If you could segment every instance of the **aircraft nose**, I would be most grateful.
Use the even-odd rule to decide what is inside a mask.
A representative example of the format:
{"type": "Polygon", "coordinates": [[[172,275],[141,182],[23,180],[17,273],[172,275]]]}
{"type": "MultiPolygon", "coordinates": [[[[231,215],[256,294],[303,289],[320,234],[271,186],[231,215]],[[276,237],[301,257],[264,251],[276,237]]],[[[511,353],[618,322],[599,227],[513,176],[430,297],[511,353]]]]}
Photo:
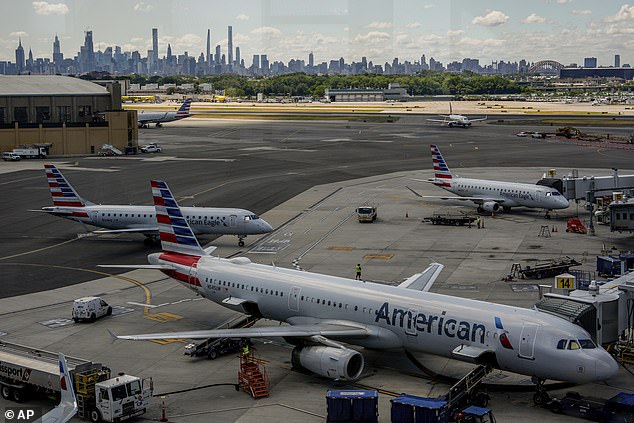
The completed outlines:
{"type": "Polygon", "coordinates": [[[261,219],[260,225],[263,232],[263,233],[267,233],[272,231],[273,229],[271,225],[267,222],[265,220],[261,219]]]}
{"type": "Polygon", "coordinates": [[[606,380],[611,378],[615,376],[618,372],[618,364],[610,354],[605,351],[601,351],[602,354],[600,356],[596,361],[596,376],[597,380],[606,380]]]}

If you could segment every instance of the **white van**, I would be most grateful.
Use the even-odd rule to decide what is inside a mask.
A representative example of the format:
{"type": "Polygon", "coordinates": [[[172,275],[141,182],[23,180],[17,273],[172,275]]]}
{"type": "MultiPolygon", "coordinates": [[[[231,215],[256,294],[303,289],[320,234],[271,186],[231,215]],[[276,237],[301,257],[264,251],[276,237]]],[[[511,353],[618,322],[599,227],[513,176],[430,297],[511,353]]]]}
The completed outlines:
{"type": "Polygon", "coordinates": [[[73,304],[72,317],[75,322],[82,321],[88,321],[93,322],[98,318],[112,314],[112,307],[99,297],[84,297],[75,300],[73,304]]]}
{"type": "Polygon", "coordinates": [[[21,156],[18,155],[18,154],[11,152],[6,152],[2,153],[2,159],[5,161],[17,161],[21,160],[21,156]]]}

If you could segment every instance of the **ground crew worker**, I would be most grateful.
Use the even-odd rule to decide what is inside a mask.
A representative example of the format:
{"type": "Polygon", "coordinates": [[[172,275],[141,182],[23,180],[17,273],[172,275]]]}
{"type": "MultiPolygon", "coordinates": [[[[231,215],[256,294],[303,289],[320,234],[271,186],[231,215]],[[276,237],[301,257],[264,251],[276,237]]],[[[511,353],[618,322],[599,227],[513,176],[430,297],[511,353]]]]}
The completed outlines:
{"type": "Polygon", "coordinates": [[[361,280],[361,268],[360,264],[357,264],[356,267],[356,278],[354,279],[361,280]]]}
{"type": "Polygon", "coordinates": [[[481,228],[481,219],[479,215],[476,220],[476,224],[478,230],[479,229],[481,228]]]}
{"type": "Polygon", "coordinates": [[[249,346],[248,342],[245,342],[244,346],[243,347],[243,355],[245,356],[249,355],[249,346]]]}

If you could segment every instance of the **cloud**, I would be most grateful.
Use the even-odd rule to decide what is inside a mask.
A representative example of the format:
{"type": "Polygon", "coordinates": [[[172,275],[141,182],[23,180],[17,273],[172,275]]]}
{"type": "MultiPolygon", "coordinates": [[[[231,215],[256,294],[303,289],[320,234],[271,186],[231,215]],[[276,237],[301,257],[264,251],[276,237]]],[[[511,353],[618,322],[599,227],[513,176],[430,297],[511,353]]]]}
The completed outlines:
{"type": "Polygon", "coordinates": [[[609,22],[615,22],[629,20],[634,20],[634,5],[630,6],[629,4],[623,4],[620,9],[615,16],[612,16],[606,19],[609,22]]]}
{"type": "Polygon", "coordinates": [[[12,32],[8,35],[11,37],[26,37],[30,35],[26,32],[22,31],[15,31],[17,32],[12,32]]]}
{"type": "Polygon", "coordinates": [[[436,5],[434,4],[427,4],[423,6],[424,9],[428,9],[436,7],[436,5]]]}
{"type": "Polygon", "coordinates": [[[588,15],[592,14],[592,10],[584,9],[586,10],[578,10],[574,9],[576,10],[572,10],[572,14],[579,15],[588,15]]]}
{"type": "Polygon", "coordinates": [[[449,30],[448,29],[447,34],[449,37],[462,35],[464,32],[464,30],[449,30]]]}
{"type": "Polygon", "coordinates": [[[393,24],[390,22],[373,22],[369,24],[368,23],[367,28],[374,29],[388,29],[392,28],[393,24]]]}
{"type": "Polygon", "coordinates": [[[543,23],[547,20],[545,18],[538,15],[534,13],[531,14],[521,21],[526,24],[538,24],[543,23]]]}
{"type": "Polygon", "coordinates": [[[557,3],[560,4],[564,4],[572,2],[572,0],[557,0],[557,3]]]}
{"type": "Polygon", "coordinates": [[[251,31],[252,34],[265,36],[272,37],[277,37],[281,36],[282,32],[282,31],[278,29],[273,27],[264,26],[255,29],[251,31]]]}
{"type": "Polygon", "coordinates": [[[248,21],[250,18],[251,17],[245,14],[241,14],[237,16],[236,17],[235,19],[239,21],[248,21]]]}
{"type": "Polygon", "coordinates": [[[503,24],[508,21],[509,17],[500,11],[493,10],[489,12],[483,16],[476,16],[472,21],[473,24],[487,26],[498,26],[503,24]]]}
{"type": "Polygon", "coordinates": [[[36,14],[41,15],[64,15],[68,13],[69,9],[67,5],[63,3],[49,3],[45,1],[33,1],[32,4],[36,14]]]}
{"type": "Polygon", "coordinates": [[[371,43],[376,42],[381,42],[386,40],[390,38],[390,34],[383,32],[376,31],[372,31],[364,35],[358,34],[354,39],[355,42],[371,43]]]}
{"type": "Polygon", "coordinates": [[[153,5],[145,3],[146,2],[139,2],[133,6],[133,10],[137,12],[147,12],[151,11],[154,7],[153,5]]]}
{"type": "Polygon", "coordinates": [[[406,29],[407,28],[413,29],[418,28],[422,26],[422,23],[418,22],[413,22],[405,25],[406,29]]]}

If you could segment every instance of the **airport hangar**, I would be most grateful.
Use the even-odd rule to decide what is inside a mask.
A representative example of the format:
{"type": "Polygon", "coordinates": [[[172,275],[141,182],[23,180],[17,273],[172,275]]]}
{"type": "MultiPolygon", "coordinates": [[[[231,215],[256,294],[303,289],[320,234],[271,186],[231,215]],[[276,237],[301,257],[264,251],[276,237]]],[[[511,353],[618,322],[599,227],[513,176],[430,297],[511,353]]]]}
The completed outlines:
{"type": "Polygon", "coordinates": [[[122,150],[127,146],[138,146],[138,133],[136,111],[124,111],[121,107],[121,85],[115,81],[109,81],[101,85],[73,77],[50,75],[32,75],[4,76],[0,77],[0,150],[4,152],[23,146],[35,146],[48,148],[48,154],[63,155],[94,154],[105,144],[110,144],[122,150]]]}

